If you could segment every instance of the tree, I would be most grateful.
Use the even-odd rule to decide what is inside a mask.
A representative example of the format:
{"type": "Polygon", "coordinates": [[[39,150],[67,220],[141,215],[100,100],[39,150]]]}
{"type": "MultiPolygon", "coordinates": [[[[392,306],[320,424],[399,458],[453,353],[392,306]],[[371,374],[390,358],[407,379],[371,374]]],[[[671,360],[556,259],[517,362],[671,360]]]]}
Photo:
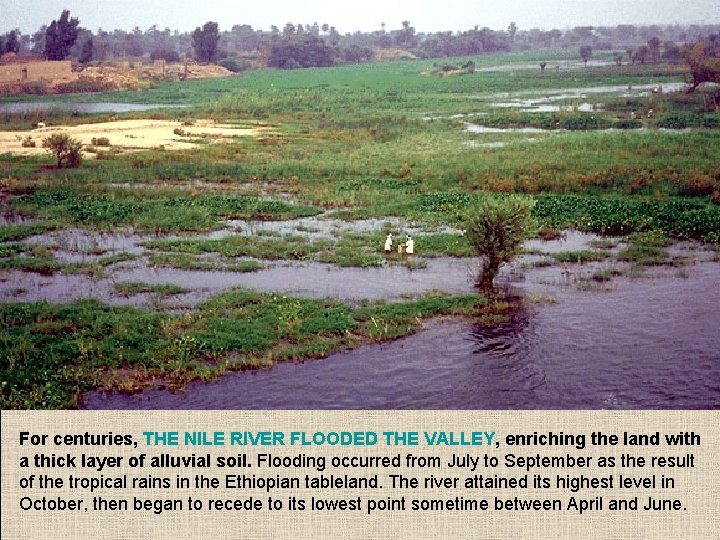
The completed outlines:
{"type": "Polygon", "coordinates": [[[20,43],[18,39],[18,32],[15,30],[13,30],[6,34],[4,38],[0,38],[0,55],[9,52],[15,53],[19,53],[20,47],[20,43]]]}
{"type": "Polygon", "coordinates": [[[651,37],[647,42],[649,55],[650,55],[651,62],[655,63],[658,62],[660,55],[660,40],[656,37],[651,37]]]}
{"type": "Polygon", "coordinates": [[[587,65],[587,62],[592,55],[592,47],[588,45],[587,45],[580,47],[580,55],[582,60],[584,61],[585,65],[587,65]]]}
{"type": "Polygon", "coordinates": [[[509,24],[508,28],[508,32],[510,39],[511,42],[514,42],[516,33],[518,29],[517,24],[513,21],[509,24]]]}
{"type": "Polygon", "coordinates": [[[274,67],[285,69],[293,69],[303,67],[325,67],[333,65],[333,51],[327,45],[323,39],[312,35],[304,35],[302,39],[294,38],[284,38],[275,43],[272,47],[268,59],[268,65],[274,67]]]}
{"type": "Polygon", "coordinates": [[[486,198],[475,208],[470,211],[466,220],[466,236],[478,254],[484,258],[482,270],[476,281],[477,286],[486,291],[492,290],[493,282],[502,264],[508,262],[520,252],[523,241],[527,239],[534,228],[534,223],[531,217],[531,212],[535,202],[531,199],[517,196],[510,196],[502,198],[486,198]]]}
{"type": "Polygon", "coordinates": [[[192,35],[193,48],[195,52],[196,59],[201,62],[212,62],[216,57],[218,41],[219,42],[218,23],[210,21],[204,24],[202,28],[197,27],[192,35]]]}
{"type": "Polygon", "coordinates": [[[78,60],[80,63],[85,64],[91,61],[93,57],[93,39],[90,35],[83,43],[78,60]]]}
{"type": "Polygon", "coordinates": [[[82,158],[82,143],[79,141],[70,137],[67,134],[57,133],[43,139],[42,147],[48,149],[57,158],[57,169],[62,168],[64,161],[67,168],[76,168],[81,164],[82,158]]]}
{"type": "Polygon", "coordinates": [[[697,87],[704,82],[720,82],[720,35],[712,35],[706,40],[697,42],[688,47],[683,50],[683,55],[693,77],[693,83],[688,93],[694,92],[697,87]]]}
{"type": "Polygon", "coordinates": [[[397,33],[396,38],[396,44],[401,47],[407,48],[411,48],[417,46],[417,42],[415,34],[415,28],[410,25],[410,21],[401,21],[402,26],[402,30],[397,33]]]}
{"type": "Polygon", "coordinates": [[[643,65],[648,58],[650,53],[648,46],[642,45],[633,51],[632,56],[633,63],[639,61],[643,65]]]}
{"type": "Polygon", "coordinates": [[[288,22],[283,29],[283,36],[287,38],[287,37],[291,37],[295,34],[296,30],[295,25],[292,23],[288,22]]]}
{"type": "Polygon", "coordinates": [[[673,41],[669,40],[664,42],[663,47],[662,59],[666,61],[675,64],[679,64],[682,60],[682,56],[680,47],[673,41]]]}
{"type": "Polygon", "coordinates": [[[48,60],[64,60],[69,54],[72,47],[75,43],[77,39],[79,31],[79,20],[76,18],[70,18],[70,11],[64,10],[58,20],[54,20],[46,30],[44,51],[48,60]]]}

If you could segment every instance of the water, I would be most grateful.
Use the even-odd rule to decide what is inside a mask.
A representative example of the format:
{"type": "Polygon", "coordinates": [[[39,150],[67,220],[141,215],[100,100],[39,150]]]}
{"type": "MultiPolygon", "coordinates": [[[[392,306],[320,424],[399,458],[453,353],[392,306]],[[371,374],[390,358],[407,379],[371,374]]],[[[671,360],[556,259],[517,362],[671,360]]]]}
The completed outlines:
{"type": "MultiPolygon", "coordinates": [[[[583,69],[587,67],[601,67],[614,65],[614,61],[588,60],[587,65],[582,61],[578,60],[555,60],[546,66],[546,71],[562,69],[583,69]]],[[[515,71],[523,69],[540,70],[540,62],[535,63],[511,64],[505,64],[493,66],[479,67],[475,68],[477,72],[515,71]]]]}
{"type": "Polygon", "coordinates": [[[184,107],[183,105],[163,104],[135,104],[129,103],[107,102],[100,103],[47,101],[45,102],[35,101],[37,102],[12,102],[0,103],[0,113],[20,114],[46,110],[57,110],[75,112],[84,114],[101,113],[119,113],[144,111],[161,108],[171,108],[184,107]]]}
{"type": "MultiPolygon", "coordinates": [[[[525,295],[525,307],[511,323],[491,330],[466,320],[430,325],[413,336],[381,345],[372,345],[301,364],[282,364],[268,370],[236,373],[210,383],[191,384],[182,395],[156,389],[131,396],[93,392],[85,396],[85,407],[113,409],[525,409],[673,409],[720,408],[720,267],[715,254],[694,243],[681,243],[670,248],[670,256],[687,256],[695,261],[681,268],[656,268],[640,279],[616,278],[609,284],[587,280],[597,270],[624,266],[615,262],[533,268],[529,263],[546,255],[527,255],[502,270],[499,280],[525,295]]],[[[56,274],[48,276],[16,270],[0,274],[1,301],[42,300],[61,303],[91,296],[112,305],[124,304],[171,310],[191,310],[199,302],[228,289],[239,287],[319,298],[332,297],[356,305],[363,299],[404,300],[436,289],[452,294],[470,292],[480,263],[477,259],[427,258],[427,267],[416,270],[392,265],[374,269],[343,268],[321,263],[267,263],[267,268],[258,272],[196,271],[149,267],[142,244],[150,237],[131,233],[93,233],[73,229],[37,235],[26,242],[55,245],[56,260],[91,260],[126,251],[139,258],[107,267],[101,276],[56,274]],[[123,282],[174,283],[190,291],[161,301],[151,294],[123,295],[114,291],[115,283],[123,282]]],[[[567,230],[563,238],[550,241],[530,240],[525,247],[539,254],[591,248],[595,236],[567,230]]],[[[291,226],[314,229],[309,234],[335,234],[341,223],[297,220],[291,226]]],[[[245,235],[252,224],[233,222],[245,235]]],[[[365,222],[355,225],[364,230],[381,224],[365,222]]]]}
{"type": "Polygon", "coordinates": [[[132,396],[94,392],[86,395],[84,407],[91,409],[675,409],[720,408],[720,291],[720,264],[707,261],[688,266],[685,279],[664,269],[652,277],[616,280],[612,291],[580,291],[564,282],[556,268],[506,272],[505,278],[527,294],[525,306],[510,324],[490,329],[466,320],[432,324],[411,337],[380,345],[371,345],[300,364],[281,364],[271,369],[235,373],[210,383],[191,383],[183,394],[154,389],[132,396]],[[532,302],[533,298],[553,298],[552,302],[532,302]]]}

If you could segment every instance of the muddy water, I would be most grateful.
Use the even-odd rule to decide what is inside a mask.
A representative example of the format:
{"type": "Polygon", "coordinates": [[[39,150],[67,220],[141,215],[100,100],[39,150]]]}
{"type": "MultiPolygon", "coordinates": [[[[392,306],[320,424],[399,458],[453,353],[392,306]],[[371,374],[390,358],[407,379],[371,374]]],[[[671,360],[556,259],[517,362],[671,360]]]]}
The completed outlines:
{"type": "MultiPolygon", "coordinates": [[[[720,408],[720,288],[720,265],[715,262],[699,262],[685,269],[684,279],[667,270],[642,279],[617,279],[610,291],[579,291],[557,268],[505,271],[503,279],[527,295],[526,309],[510,324],[491,330],[467,321],[432,324],[411,337],[380,345],[372,345],[301,364],[282,364],[268,370],[236,373],[210,383],[191,384],[183,394],[154,390],[131,396],[90,392],[85,399],[86,409],[514,409],[667,409],[720,408]],[[533,302],[533,299],[554,298],[554,302],[533,302]]],[[[458,268],[445,268],[445,274],[458,274],[458,268]]],[[[349,288],[363,287],[349,280],[349,288]]]]}

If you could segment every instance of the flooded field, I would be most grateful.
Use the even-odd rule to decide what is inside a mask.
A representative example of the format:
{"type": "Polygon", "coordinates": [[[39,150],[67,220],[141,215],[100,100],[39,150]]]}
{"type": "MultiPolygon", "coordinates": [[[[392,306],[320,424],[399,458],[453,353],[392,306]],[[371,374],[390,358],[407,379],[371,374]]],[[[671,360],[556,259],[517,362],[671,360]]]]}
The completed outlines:
{"type": "MultiPolygon", "coordinates": [[[[636,278],[618,277],[607,283],[591,276],[611,268],[622,268],[622,263],[601,261],[583,264],[535,264],[559,253],[594,249],[598,241],[614,254],[623,242],[568,230],[561,239],[546,241],[535,239],[524,244],[528,254],[503,269],[499,281],[524,298],[523,308],[510,322],[491,329],[469,320],[430,323],[415,335],[384,344],[372,345],[300,364],[280,364],[270,369],[235,373],[209,383],[191,383],[181,394],[157,389],[133,395],[94,392],[84,396],[83,408],[229,409],[396,408],[452,409],[529,408],[711,408],[720,406],[720,337],[713,329],[720,327],[720,267],[713,252],[696,243],[680,243],[668,249],[673,256],[687,258],[686,266],[652,268],[636,278]]],[[[435,291],[452,294],[471,292],[480,263],[477,258],[428,258],[424,269],[388,265],[377,268],[344,268],[317,262],[268,262],[257,272],[208,271],[156,268],[149,264],[144,243],[152,237],[134,234],[106,234],[72,230],[47,233],[30,238],[28,243],[57,245],[56,258],[74,261],[111,254],[128,253],[138,257],[109,266],[101,276],[56,273],[51,275],[17,271],[5,273],[0,281],[2,301],[40,300],[67,302],[80,298],[97,298],[110,305],[133,305],[173,311],[187,311],[220,292],[239,287],[314,298],[335,298],[355,306],[364,300],[402,301],[435,291]],[[182,291],[160,299],[151,293],[125,294],[116,288],[119,283],[182,286],[182,291]]],[[[278,223],[230,222],[223,234],[256,234],[260,231],[328,236],[347,230],[371,230],[388,222],[374,219],[350,224],[331,219],[306,218],[278,223]]]]}
{"type": "MultiPolygon", "coordinates": [[[[654,409],[720,408],[720,310],[716,309],[720,301],[720,264],[709,262],[693,265],[684,279],[668,274],[617,282],[610,290],[580,291],[572,285],[578,276],[563,276],[558,269],[508,272],[504,277],[527,296],[525,311],[508,324],[492,329],[468,321],[435,323],[412,336],[385,344],[369,346],[300,364],[281,364],[272,369],[232,374],[212,383],[191,383],[183,393],[154,390],[135,395],[93,393],[86,395],[84,407],[95,409],[654,409]]],[[[442,274],[454,274],[457,288],[463,288],[463,269],[444,262],[442,274]]],[[[371,280],[352,282],[359,289],[371,280]]]]}

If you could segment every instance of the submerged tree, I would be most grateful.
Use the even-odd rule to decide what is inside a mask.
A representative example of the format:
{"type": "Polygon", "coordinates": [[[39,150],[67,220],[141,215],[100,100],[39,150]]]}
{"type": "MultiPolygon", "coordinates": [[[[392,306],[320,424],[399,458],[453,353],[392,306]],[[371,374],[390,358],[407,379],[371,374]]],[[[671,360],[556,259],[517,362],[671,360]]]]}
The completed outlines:
{"type": "Polygon", "coordinates": [[[502,264],[508,262],[520,252],[523,241],[529,237],[535,225],[530,215],[535,202],[531,199],[518,196],[510,196],[501,198],[486,198],[476,207],[469,212],[466,222],[466,236],[479,255],[484,258],[482,270],[476,281],[477,286],[486,291],[492,290],[493,282],[502,264]]]}

